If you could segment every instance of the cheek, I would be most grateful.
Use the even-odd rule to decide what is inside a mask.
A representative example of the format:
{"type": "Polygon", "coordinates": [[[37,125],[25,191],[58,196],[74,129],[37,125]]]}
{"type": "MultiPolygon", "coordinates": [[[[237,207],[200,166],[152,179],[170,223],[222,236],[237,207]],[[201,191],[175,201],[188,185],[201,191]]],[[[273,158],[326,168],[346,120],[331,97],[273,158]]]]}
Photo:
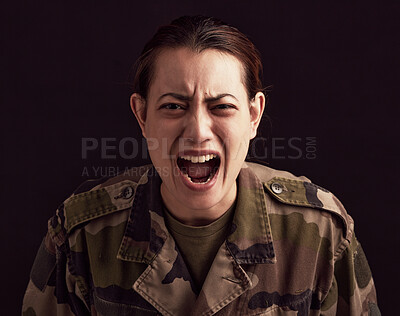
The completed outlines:
{"type": "Polygon", "coordinates": [[[226,125],[221,128],[223,128],[222,132],[224,136],[223,136],[225,140],[229,140],[232,144],[241,142],[247,142],[250,138],[251,132],[251,128],[250,124],[246,121],[242,120],[239,120],[235,122],[236,123],[226,125]]]}
{"type": "Polygon", "coordinates": [[[236,162],[240,165],[244,160],[247,154],[248,149],[249,145],[249,139],[247,135],[240,134],[235,136],[231,135],[230,139],[225,141],[224,145],[226,151],[227,159],[232,162],[236,162]]]}
{"type": "Polygon", "coordinates": [[[151,139],[155,140],[156,138],[161,144],[162,138],[163,137],[168,137],[167,129],[162,126],[161,122],[158,122],[161,120],[154,119],[152,119],[147,121],[149,122],[146,124],[145,131],[148,139],[152,138],[151,139]]]}

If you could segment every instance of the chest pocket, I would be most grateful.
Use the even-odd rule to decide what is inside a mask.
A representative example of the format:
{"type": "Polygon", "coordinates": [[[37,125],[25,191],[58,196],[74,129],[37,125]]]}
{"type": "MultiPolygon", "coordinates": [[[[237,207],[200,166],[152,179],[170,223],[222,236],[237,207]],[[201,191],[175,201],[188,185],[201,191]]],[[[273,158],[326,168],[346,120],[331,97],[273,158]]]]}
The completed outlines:
{"type": "Polygon", "coordinates": [[[100,314],[106,316],[110,315],[127,316],[152,316],[161,315],[160,313],[150,306],[148,307],[143,307],[114,302],[108,301],[101,298],[95,295],[94,296],[94,302],[95,310],[100,314]]]}
{"type": "Polygon", "coordinates": [[[299,315],[297,311],[289,310],[279,307],[272,307],[270,308],[269,308],[265,311],[258,313],[246,314],[249,316],[297,316],[299,315]]]}
{"type": "Polygon", "coordinates": [[[273,316],[278,315],[290,315],[305,316],[309,315],[311,309],[318,310],[320,306],[319,302],[311,290],[307,290],[302,293],[297,295],[286,294],[284,295],[280,295],[276,292],[270,293],[264,291],[256,293],[250,297],[249,302],[248,300],[246,315],[269,315],[273,316]]]}

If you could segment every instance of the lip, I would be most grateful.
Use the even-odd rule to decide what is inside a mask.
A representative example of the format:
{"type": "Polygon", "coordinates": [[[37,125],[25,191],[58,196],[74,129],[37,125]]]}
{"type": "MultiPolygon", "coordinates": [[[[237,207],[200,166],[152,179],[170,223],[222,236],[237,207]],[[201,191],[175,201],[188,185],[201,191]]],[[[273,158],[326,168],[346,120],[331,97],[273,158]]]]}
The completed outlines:
{"type": "Polygon", "coordinates": [[[219,167],[216,173],[215,173],[213,177],[209,182],[204,184],[198,183],[194,183],[192,182],[183,174],[178,166],[176,166],[176,167],[178,171],[179,177],[184,185],[193,191],[202,192],[209,190],[216,184],[219,175],[219,171],[220,169],[219,167]]]}
{"type": "Polygon", "coordinates": [[[221,156],[219,152],[218,151],[210,150],[195,150],[191,149],[193,150],[188,150],[182,151],[177,154],[176,158],[181,157],[186,155],[191,156],[198,156],[210,154],[214,154],[221,158],[221,156]]]}
{"type": "Polygon", "coordinates": [[[202,192],[209,190],[216,184],[219,174],[220,167],[209,182],[204,184],[191,182],[182,172],[179,167],[177,163],[177,158],[185,155],[192,156],[198,156],[210,154],[215,154],[221,160],[221,156],[219,152],[214,150],[191,150],[187,150],[179,152],[176,157],[175,162],[175,167],[177,170],[180,179],[185,186],[189,189],[193,191],[202,192]]]}

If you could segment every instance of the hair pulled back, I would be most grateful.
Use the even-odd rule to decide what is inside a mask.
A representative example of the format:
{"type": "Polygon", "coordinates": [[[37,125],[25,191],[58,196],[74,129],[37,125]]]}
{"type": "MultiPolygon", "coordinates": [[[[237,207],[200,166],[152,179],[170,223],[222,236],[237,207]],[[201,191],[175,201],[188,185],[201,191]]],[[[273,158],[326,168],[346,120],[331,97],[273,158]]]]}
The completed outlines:
{"type": "Polygon", "coordinates": [[[260,54],[252,42],[242,33],[237,29],[213,17],[197,16],[184,16],[172,21],[170,25],[161,26],[150,41],[146,44],[142,52],[135,65],[136,71],[134,78],[133,85],[134,92],[138,93],[146,100],[148,92],[154,73],[154,64],[159,53],[166,48],[174,48],[185,47],[199,53],[206,49],[215,49],[233,55],[241,61],[244,69],[244,74],[243,82],[246,88],[249,99],[253,99],[256,93],[263,90],[262,83],[262,64],[260,54]]]}

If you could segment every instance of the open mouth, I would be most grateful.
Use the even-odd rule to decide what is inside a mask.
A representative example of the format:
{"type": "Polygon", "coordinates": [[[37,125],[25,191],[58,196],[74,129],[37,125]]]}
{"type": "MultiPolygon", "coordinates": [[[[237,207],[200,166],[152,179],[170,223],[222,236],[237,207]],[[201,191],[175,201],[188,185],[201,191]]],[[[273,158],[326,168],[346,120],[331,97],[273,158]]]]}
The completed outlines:
{"type": "Polygon", "coordinates": [[[220,165],[220,159],[217,155],[213,154],[209,154],[205,155],[193,156],[188,155],[180,156],[177,160],[177,164],[183,175],[184,175],[193,183],[198,183],[205,184],[209,182],[214,176],[218,170],[220,165]]]}

